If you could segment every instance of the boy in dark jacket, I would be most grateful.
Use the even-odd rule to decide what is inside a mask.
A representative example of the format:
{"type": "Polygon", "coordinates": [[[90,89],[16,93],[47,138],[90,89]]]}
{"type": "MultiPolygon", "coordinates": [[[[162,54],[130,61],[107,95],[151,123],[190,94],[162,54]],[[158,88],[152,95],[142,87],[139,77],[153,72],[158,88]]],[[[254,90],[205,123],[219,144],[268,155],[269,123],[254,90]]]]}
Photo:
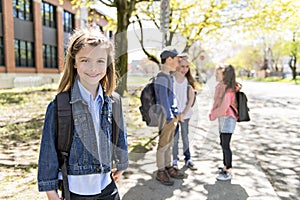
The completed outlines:
{"type": "Polygon", "coordinates": [[[160,73],[164,75],[157,76],[157,78],[155,81],[155,89],[156,103],[161,106],[162,110],[161,114],[159,118],[159,138],[156,156],[157,164],[158,169],[156,179],[165,185],[173,185],[174,181],[169,177],[180,179],[184,178],[184,174],[175,168],[171,164],[171,147],[173,143],[174,133],[178,121],[176,117],[178,110],[176,104],[175,97],[173,91],[173,78],[170,74],[170,72],[175,71],[178,64],[178,53],[176,49],[172,49],[169,47],[162,51],[160,55],[162,64],[160,73]]]}

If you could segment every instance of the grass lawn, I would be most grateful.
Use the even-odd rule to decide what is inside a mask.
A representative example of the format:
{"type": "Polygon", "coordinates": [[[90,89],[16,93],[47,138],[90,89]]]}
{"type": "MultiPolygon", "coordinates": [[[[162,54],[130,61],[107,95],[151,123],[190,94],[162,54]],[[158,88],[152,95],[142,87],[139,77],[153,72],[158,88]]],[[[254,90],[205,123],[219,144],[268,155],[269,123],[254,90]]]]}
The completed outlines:
{"type": "Polygon", "coordinates": [[[291,78],[274,77],[269,77],[262,79],[264,78],[247,78],[243,77],[243,79],[250,80],[252,80],[262,82],[279,82],[284,83],[295,84],[299,84],[300,82],[300,76],[297,76],[295,81],[291,78]]]}

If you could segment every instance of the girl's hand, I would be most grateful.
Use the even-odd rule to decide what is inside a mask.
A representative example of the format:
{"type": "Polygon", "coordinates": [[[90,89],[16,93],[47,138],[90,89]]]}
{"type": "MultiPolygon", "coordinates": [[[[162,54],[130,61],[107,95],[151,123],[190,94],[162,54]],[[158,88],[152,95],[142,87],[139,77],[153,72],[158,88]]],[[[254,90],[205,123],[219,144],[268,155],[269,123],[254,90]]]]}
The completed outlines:
{"type": "Polygon", "coordinates": [[[177,117],[178,121],[183,122],[183,115],[182,114],[178,114],[177,117]]]}
{"type": "Polygon", "coordinates": [[[52,191],[48,191],[46,192],[48,200],[62,200],[64,199],[60,198],[57,192],[58,191],[53,190],[52,191]]]}
{"type": "Polygon", "coordinates": [[[214,121],[216,118],[211,114],[209,114],[209,117],[210,121],[214,121]]]}
{"type": "Polygon", "coordinates": [[[121,176],[123,172],[123,170],[118,170],[114,168],[114,169],[111,170],[112,176],[115,182],[119,181],[118,180],[121,176]]]}

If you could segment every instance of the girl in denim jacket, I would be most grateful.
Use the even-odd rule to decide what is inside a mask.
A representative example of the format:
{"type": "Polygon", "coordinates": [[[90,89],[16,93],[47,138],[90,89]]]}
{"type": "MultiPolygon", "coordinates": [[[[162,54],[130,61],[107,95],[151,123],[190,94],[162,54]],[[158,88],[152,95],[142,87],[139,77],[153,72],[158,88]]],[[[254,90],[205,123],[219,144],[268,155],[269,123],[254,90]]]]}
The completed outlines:
{"type": "MultiPolygon", "coordinates": [[[[59,85],[58,92],[71,90],[71,97],[72,113],[74,121],[74,128],[73,139],[67,163],[68,181],[71,199],[120,199],[115,183],[128,166],[128,153],[127,136],[122,109],[120,111],[121,115],[121,119],[118,125],[119,129],[116,154],[116,169],[112,169],[112,104],[111,96],[116,86],[116,81],[115,70],[113,60],[113,45],[97,28],[90,28],[77,30],[70,39],[69,46],[67,51],[63,76],[59,85]]],[[[46,113],[41,143],[38,167],[38,183],[39,191],[46,191],[48,199],[60,199],[57,192],[59,176],[59,165],[56,146],[56,132],[55,125],[56,121],[55,106],[54,100],[48,106],[46,113]]]]}
{"type": "Polygon", "coordinates": [[[237,84],[235,78],[235,71],[232,65],[228,65],[224,67],[222,65],[217,69],[216,74],[216,78],[219,82],[215,90],[214,101],[213,106],[209,115],[210,120],[218,119],[219,124],[220,142],[222,148],[223,154],[223,161],[224,167],[220,169],[220,173],[216,180],[230,180],[232,177],[232,152],[230,146],[231,137],[234,131],[237,119],[236,113],[238,113],[236,103],[235,94],[237,89],[237,84]]]}

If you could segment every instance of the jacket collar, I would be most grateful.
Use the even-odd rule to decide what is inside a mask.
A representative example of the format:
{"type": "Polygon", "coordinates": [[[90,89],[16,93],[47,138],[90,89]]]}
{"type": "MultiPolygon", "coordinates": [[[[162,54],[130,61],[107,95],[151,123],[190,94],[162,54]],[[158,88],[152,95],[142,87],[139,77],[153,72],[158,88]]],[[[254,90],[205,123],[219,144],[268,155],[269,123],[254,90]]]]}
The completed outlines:
{"type": "MultiPolygon", "coordinates": [[[[80,93],[79,84],[78,86],[79,79],[77,75],[77,78],[75,80],[71,90],[71,102],[69,103],[74,103],[78,101],[80,101],[84,102],[84,101],[80,93]]],[[[104,103],[111,103],[112,101],[111,97],[107,96],[105,92],[105,89],[103,92],[104,103]]]]}

